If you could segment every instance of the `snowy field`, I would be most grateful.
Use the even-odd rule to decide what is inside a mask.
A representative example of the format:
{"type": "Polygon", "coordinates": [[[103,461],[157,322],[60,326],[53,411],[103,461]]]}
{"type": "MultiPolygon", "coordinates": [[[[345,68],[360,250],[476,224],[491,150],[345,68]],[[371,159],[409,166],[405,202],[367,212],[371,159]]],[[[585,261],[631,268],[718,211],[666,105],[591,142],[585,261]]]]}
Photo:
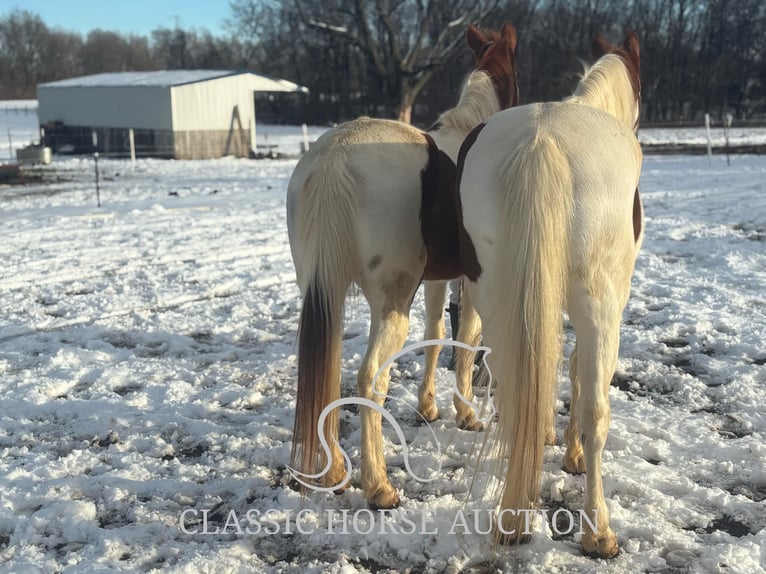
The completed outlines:
{"type": "MultiPolygon", "coordinates": [[[[532,544],[510,549],[492,547],[485,536],[454,527],[455,517],[473,507],[468,495],[475,435],[456,429],[451,402],[451,372],[438,369],[437,402],[444,417],[432,425],[442,450],[438,462],[430,432],[413,415],[423,355],[406,354],[394,370],[388,407],[404,429],[418,474],[442,464],[439,478],[420,484],[405,471],[402,450],[390,428],[386,428],[389,475],[402,496],[401,513],[394,522],[343,531],[325,519],[366,508],[358,480],[360,427],[355,409],[342,412],[343,443],[356,470],[351,488],[341,496],[314,494],[305,501],[287,483],[295,385],[295,340],[300,305],[285,229],[285,190],[295,160],[137,161],[102,160],[101,208],[96,208],[92,159],[64,158],[45,168],[47,183],[0,189],[0,386],[0,572],[406,572],[581,572],[754,573],[766,571],[766,221],[766,156],[734,156],[730,168],[722,157],[651,156],[645,158],[641,187],[646,213],[646,235],[624,319],[619,367],[611,389],[612,423],[604,457],[604,489],[622,553],[608,563],[581,556],[577,534],[557,535],[549,524],[537,523],[532,544]],[[416,534],[406,534],[403,516],[419,523],[416,534]],[[303,535],[295,518],[301,507],[307,510],[303,535]]],[[[547,447],[542,486],[542,508],[578,510],[583,502],[585,479],[560,470],[563,446],[547,447]]],[[[362,296],[348,298],[343,367],[344,393],[353,395],[368,328],[367,305],[362,296]]],[[[557,428],[560,441],[568,418],[569,390],[566,372],[561,377],[557,428]]],[[[422,289],[412,306],[410,343],[423,335],[422,289]]]]}
{"type": "MultiPolygon", "coordinates": [[[[667,128],[654,128],[650,127],[639,130],[639,140],[646,146],[658,145],[707,146],[707,136],[705,127],[667,128]]],[[[766,145],[766,128],[758,128],[734,125],[729,131],[729,145],[733,147],[747,145],[766,145]]],[[[711,143],[714,148],[723,148],[726,142],[724,129],[720,126],[711,128],[710,132],[711,138],[711,143]]]]}

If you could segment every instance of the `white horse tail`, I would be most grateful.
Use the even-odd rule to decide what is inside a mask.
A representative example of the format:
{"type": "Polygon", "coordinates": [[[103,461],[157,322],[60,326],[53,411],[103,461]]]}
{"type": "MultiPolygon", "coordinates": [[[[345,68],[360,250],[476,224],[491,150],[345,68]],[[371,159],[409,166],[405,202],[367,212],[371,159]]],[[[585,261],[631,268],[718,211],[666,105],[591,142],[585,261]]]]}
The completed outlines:
{"type": "Polygon", "coordinates": [[[492,335],[493,356],[497,362],[496,377],[498,381],[497,400],[499,420],[497,431],[502,454],[509,456],[505,491],[501,500],[501,509],[524,509],[536,506],[543,460],[544,442],[556,396],[556,382],[562,355],[562,308],[564,301],[568,268],[568,235],[572,201],[572,185],[568,163],[556,141],[539,132],[528,145],[518,146],[500,171],[499,220],[505,223],[496,250],[496,276],[493,282],[493,313],[502,313],[501,329],[492,335]]]}
{"type": "MultiPolygon", "coordinates": [[[[288,218],[292,251],[303,299],[298,336],[298,381],[291,461],[292,467],[304,475],[315,475],[320,461],[319,422],[323,409],[333,401],[340,398],[343,313],[345,297],[353,276],[354,216],[356,209],[353,179],[346,165],[346,155],[342,149],[334,146],[322,146],[321,140],[296,167],[288,189],[288,218]]],[[[339,418],[336,409],[327,417],[323,431],[335,453],[339,453],[337,445],[339,418]]],[[[333,486],[345,473],[341,457],[333,455],[333,465],[323,482],[333,486]]],[[[330,462],[323,458],[322,468],[330,462]]]]}

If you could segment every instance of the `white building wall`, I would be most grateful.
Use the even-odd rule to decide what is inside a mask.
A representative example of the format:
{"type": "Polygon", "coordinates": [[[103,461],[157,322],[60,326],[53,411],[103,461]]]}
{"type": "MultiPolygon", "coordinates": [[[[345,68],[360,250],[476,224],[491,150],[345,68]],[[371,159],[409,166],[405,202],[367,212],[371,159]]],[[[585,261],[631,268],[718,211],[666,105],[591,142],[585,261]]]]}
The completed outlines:
{"type": "Polygon", "coordinates": [[[51,87],[39,86],[38,91],[38,114],[40,123],[44,124],[50,121],[60,121],[69,126],[74,126],[173,130],[170,88],[157,86],[129,86],[115,87],[89,86],[51,87]]]}
{"type": "MultiPolygon", "coordinates": [[[[247,130],[254,115],[254,98],[255,82],[251,75],[244,74],[235,76],[172,87],[173,131],[228,130],[231,124],[234,107],[237,105],[242,127],[247,130]]],[[[233,128],[238,129],[236,122],[233,128]]]]}

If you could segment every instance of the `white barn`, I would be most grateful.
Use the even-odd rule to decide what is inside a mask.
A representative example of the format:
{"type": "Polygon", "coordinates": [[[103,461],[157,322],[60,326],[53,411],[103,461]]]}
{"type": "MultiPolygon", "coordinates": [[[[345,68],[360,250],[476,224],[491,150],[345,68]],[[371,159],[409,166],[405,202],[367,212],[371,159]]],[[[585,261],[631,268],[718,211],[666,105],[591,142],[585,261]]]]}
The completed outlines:
{"type": "Polygon", "coordinates": [[[255,146],[255,92],[307,92],[306,88],[285,80],[276,79],[250,72],[221,70],[179,70],[136,72],[105,73],[40,84],[37,88],[39,121],[45,135],[45,143],[57,151],[68,149],[79,151],[93,151],[93,131],[98,135],[97,151],[114,154],[129,153],[132,136],[137,155],[194,159],[212,158],[233,155],[247,157],[255,146]]]}

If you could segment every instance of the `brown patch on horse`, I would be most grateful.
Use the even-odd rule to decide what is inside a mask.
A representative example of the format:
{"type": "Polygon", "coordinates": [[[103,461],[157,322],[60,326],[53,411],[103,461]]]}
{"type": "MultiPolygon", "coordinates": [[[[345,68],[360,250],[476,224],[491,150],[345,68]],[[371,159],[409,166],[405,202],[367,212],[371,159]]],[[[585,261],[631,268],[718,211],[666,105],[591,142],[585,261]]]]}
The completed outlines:
{"type": "Polygon", "coordinates": [[[381,255],[380,254],[376,254],[376,255],[372,257],[368,263],[368,271],[372,271],[379,266],[383,259],[381,255]]]}
{"type": "Polygon", "coordinates": [[[484,53],[492,43],[500,40],[500,34],[497,32],[492,30],[482,31],[473,24],[469,24],[466,31],[466,42],[469,48],[474,54],[476,63],[479,62],[484,53]]]}
{"type": "Polygon", "coordinates": [[[624,42],[622,46],[614,50],[613,53],[619,56],[623,61],[629,76],[636,100],[640,102],[641,93],[640,70],[640,50],[637,37],[632,31],[624,42]]]}
{"type": "Polygon", "coordinates": [[[456,167],[447,155],[437,147],[430,134],[424,133],[428,148],[428,163],[421,173],[421,207],[420,212],[421,232],[426,249],[426,262],[423,279],[428,280],[443,280],[461,276],[458,251],[457,223],[458,219],[453,190],[456,183],[456,167]]]}
{"type": "Polygon", "coordinates": [[[636,189],[634,197],[633,212],[633,222],[634,238],[635,242],[637,242],[641,233],[643,226],[641,203],[638,187],[636,189]]]}
{"type": "Polygon", "coordinates": [[[475,282],[481,274],[482,270],[477,257],[474,245],[463,224],[462,205],[459,189],[459,184],[461,180],[466,156],[485,124],[481,123],[468,134],[460,148],[458,158],[456,179],[457,183],[453,188],[454,199],[453,201],[456,207],[457,221],[457,230],[459,249],[458,249],[460,265],[463,273],[470,281],[475,282]]]}
{"type": "Polygon", "coordinates": [[[514,55],[517,41],[516,29],[511,25],[505,22],[500,34],[489,32],[485,36],[471,25],[468,29],[467,36],[467,42],[476,57],[476,71],[486,71],[492,79],[499,102],[502,109],[518,105],[519,97],[514,55]]]}
{"type": "Polygon", "coordinates": [[[591,54],[594,59],[598,59],[616,49],[616,46],[612,44],[601,34],[597,34],[592,38],[591,47],[591,54]]]}

